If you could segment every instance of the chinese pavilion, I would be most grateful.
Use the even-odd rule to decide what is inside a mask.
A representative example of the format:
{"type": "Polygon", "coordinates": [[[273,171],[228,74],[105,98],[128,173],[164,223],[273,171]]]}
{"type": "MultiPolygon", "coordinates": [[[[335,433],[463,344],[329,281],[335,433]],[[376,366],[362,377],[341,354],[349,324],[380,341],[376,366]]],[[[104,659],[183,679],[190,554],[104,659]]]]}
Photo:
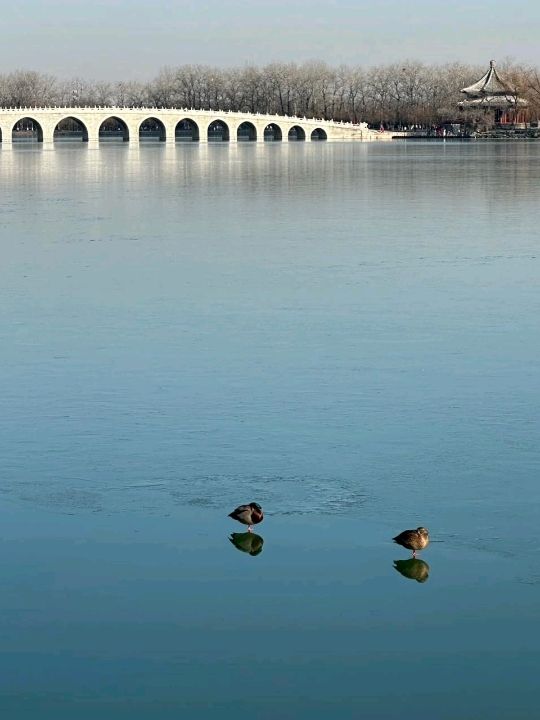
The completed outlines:
{"type": "Polygon", "coordinates": [[[468,111],[478,111],[486,114],[490,111],[493,112],[495,124],[518,124],[527,122],[527,101],[518,97],[517,89],[510,84],[502,80],[495,68],[495,61],[491,60],[489,69],[477,82],[461,90],[466,99],[458,103],[460,109],[468,111]]]}

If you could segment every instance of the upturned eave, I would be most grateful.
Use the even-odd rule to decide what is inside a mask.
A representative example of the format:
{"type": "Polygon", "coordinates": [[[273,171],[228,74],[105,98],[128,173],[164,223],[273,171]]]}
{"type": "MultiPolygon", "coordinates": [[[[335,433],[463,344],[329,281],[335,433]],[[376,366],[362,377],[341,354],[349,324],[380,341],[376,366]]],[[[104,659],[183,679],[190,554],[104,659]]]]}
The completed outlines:
{"type": "Polygon", "coordinates": [[[506,83],[501,79],[496,70],[494,61],[490,61],[490,66],[487,72],[475,83],[461,90],[461,92],[470,97],[501,96],[515,95],[515,89],[510,84],[506,83]]]}

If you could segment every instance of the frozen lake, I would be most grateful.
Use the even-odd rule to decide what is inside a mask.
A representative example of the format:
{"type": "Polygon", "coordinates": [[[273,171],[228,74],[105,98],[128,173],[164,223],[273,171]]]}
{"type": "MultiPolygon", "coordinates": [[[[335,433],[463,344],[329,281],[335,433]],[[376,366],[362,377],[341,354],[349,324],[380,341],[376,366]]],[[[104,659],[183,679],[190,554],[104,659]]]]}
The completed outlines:
{"type": "Polygon", "coordinates": [[[0,434],[0,706],[11,720],[42,718],[234,718],[326,720],[330,715],[395,720],[417,713],[439,720],[520,720],[536,712],[540,591],[539,511],[540,297],[540,143],[463,143],[164,145],[108,143],[96,149],[70,142],[47,148],[25,143],[0,149],[1,306],[0,311],[0,434]],[[263,551],[253,557],[232,547],[227,534],[243,530],[225,516],[235,505],[254,499],[266,509],[263,551]],[[409,554],[389,541],[398,531],[419,525],[429,527],[433,543],[404,577],[393,566],[409,554]]]}

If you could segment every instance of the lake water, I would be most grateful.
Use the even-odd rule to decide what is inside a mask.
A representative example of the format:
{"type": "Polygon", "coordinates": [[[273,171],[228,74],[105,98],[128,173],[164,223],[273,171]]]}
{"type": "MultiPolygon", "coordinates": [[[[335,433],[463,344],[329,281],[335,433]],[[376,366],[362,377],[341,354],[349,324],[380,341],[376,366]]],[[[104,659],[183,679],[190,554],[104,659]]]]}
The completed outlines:
{"type": "Polygon", "coordinates": [[[540,623],[539,452],[540,356],[540,143],[184,145],[60,144],[52,148],[26,144],[0,149],[1,236],[0,377],[0,709],[12,720],[209,718],[395,720],[416,714],[439,720],[519,720],[536,714],[540,623]],[[267,514],[253,546],[240,537],[238,550],[228,538],[243,529],[226,516],[237,503],[259,500],[267,514]],[[433,541],[417,565],[393,565],[411,554],[389,541],[398,531],[420,525],[428,526],[433,541]]]}

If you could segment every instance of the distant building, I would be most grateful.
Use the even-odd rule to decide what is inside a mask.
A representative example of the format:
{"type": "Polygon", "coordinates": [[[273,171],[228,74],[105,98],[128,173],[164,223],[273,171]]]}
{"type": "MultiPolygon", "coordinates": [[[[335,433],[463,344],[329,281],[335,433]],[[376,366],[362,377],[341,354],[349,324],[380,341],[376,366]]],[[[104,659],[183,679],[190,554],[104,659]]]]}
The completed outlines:
{"type": "Polygon", "coordinates": [[[475,83],[461,90],[466,99],[458,103],[459,108],[471,114],[485,115],[489,113],[492,117],[495,124],[504,125],[513,124],[522,124],[527,122],[527,101],[518,97],[518,90],[509,83],[502,80],[495,68],[495,61],[491,60],[489,68],[482,78],[475,83]]]}

